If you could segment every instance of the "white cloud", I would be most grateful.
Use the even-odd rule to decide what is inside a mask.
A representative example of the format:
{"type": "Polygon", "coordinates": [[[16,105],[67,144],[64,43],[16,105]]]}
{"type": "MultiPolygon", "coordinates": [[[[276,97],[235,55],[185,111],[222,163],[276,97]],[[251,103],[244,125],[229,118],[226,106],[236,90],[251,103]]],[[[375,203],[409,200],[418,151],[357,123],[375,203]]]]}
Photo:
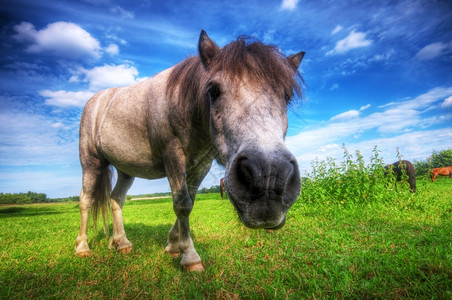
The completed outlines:
{"type": "Polygon", "coordinates": [[[347,37],[337,42],[335,48],[327,53],[327,55],[336,54],[341,54],[346,52],[352,49],[364,47],[371,45],[373,41],[368,39],[366,39],[366,33],[361,32],[357,32],[353,30],[347,37]]]}
{"type": "Polygon", "coordinates": [[[99,42],[86,31],[82,28],[74,23],[62,22],[51,23],[41,30],[36,30],[33,24],[27,22],[23,22],[13,27],[16,33],[13,37],[17,41],[29,43],[31,44],[26,48],[26,52],[33,53],[45,53],[69,59],[79,59],[87,57],[97,59],[101,57],[101,48],[99,42]]]}
{"type": "Polygon", "coordinates": [[[119,49],[118,45],[114,44],[109,44],[105,49],[106,52],[111,55],[115,55],[119,54],[119,49]]]}
{"type": "MultiPolygon", "coordinates": [[[[83,107],[88,100],[92,97],[94,93],[89,91],[80,91],[76,92],[60,90],[59,91],[43,90],[38,93],[43,97],[46,98],[45,104],[59,107],[63,108],[78,107],[83,107]]],[[[55,123],[51,126],[57,128],[55,123]]]]}
{"type": "Polygon", "coordinates": [[[281,4],[281,9],[286,10],[294,10],[296,7],[299,1],[300,0],[283,0],[281,4]]]}
{"type": "Polygon", "coordinates": [[[333,30],[331,33],[331,35],[334,35],[339,32],[343,29],[343,27],[339,25],[337,25],[333,30]]]}
{"type": "Polygon", "coordinates": [[[39,91],[39,94],[46,99],[44,104],[55,106],[62,108],[83,107],[90,98],[98,91],[106,88],[126,86],[146,79],[148,78],[137,78],[138,72],[135,67],[124,64],[120,65],[106,65],[93,68],[88,70],[83,68],[79,69],[68,81],[71,83],[85,82],[89,84],[89,90],[79,91],[69,91],[63,90],[53,91],[48,89],[39,91]]]}
{"type": "Polygon", "coordinates": [[[452,96],[448,96],[450,97],[447,97],[441,105],[442,108],[447,108],[452,107],[452,96]]]}
{"type": "Polygon", "coordinates": [[[80,69],[75,75],[71,77],[70,82],[88,82],[90,85],[90,90],[96,91],[101,89],[114,87],[127,86],[136,82],[137,82],[137,78],[138,72],[136,68],[132,66],[124,64],[119,65],[105,65],[94,68],[89,70],[85,69],[80,69]]]}
{"type": "Polygon", "coordinates": [[[428,45],[424,47],[416,54],[415,58],[419,60],[430,60],[442,55],[444,53],[452,49],[452,43],[447,44],[440,42],[436,42],[438,43],[433,43],[428,45]]]}

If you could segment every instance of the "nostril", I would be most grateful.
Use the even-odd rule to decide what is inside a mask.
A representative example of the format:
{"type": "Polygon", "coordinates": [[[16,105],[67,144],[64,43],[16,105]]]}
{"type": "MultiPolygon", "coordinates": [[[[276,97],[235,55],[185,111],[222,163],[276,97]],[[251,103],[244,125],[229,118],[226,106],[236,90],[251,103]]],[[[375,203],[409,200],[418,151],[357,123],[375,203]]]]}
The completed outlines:
{"type": "Polygon", "coordinates": [[[245,157],[241,158],[237,161],[237,166],[236,170],[237,174],[237,178],[241,185],[242,185],[249,191],[251,191],[256,184],[256,180],[258,177],[260,172],[258,167],[254,161],[245,157]]]}

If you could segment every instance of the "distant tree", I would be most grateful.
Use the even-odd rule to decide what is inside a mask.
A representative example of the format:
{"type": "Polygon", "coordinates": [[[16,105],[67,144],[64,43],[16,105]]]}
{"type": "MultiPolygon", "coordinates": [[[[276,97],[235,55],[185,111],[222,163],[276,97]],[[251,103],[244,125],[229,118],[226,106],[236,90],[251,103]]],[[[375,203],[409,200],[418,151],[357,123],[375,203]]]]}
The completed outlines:
{"type": "Polygon", "coordinates": [[[0,194],[0,203],[3,204],[31,204],[32,202],[31,198],[26,194],[25,193],[11,194],[9,193],[3,194],[4,193],[0,194]]]}
{"type": "Polygon", "coordinates": [[[220,186],[218,185],[214,185],[216,186],[212,186],[209,188],[204,187],[199,190],[198,189],[198,193],[204,194],[205,193],[220,193],[220,186]]]}
{"type": "Polygon", "coordinates": [[[431,156],[432,166],[434,168],[450,166],[452,166],[452,149],[448,149],[446,150],[442,150],[438,152],[434,151],[433,152],[431,156]]]}
{"type": "Polygon", "coordinates": [[[32,203],[43,203],[48,202],[47,195],[44,193],[39,193],[28,191],[26,195],[30,198],[32,203]]]}
{"type": "Polygon", "coordinates": [[[0,193],[0,204],[23,204],[40,203],[44,203],[49,202],[50,199],[47,198],[46,194],[42,193],[38,193],[29,191],[30,192],[24,193],[12,193],[14,194],[8,193],[0,193]]]}
{"type": "Polygon", "coordinates": [[[416,176],[423,176],[428,174],[430,169],[431,169],[431,162],[430,164],[427,160],[423,161],[420,161],[414,160],[413,164],[415,167],[416,176]]]}

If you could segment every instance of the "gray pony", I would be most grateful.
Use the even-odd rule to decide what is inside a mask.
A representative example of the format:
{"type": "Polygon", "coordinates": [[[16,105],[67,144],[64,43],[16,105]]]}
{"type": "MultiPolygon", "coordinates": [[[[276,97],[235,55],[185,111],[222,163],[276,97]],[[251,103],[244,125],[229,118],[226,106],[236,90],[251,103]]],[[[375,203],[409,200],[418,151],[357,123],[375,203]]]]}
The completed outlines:
{"type": "Polygon", "coordinates": [[[83,174],[80,202],[81,225],[76,241],[76,253],[80,256],[90,256],[87,231],[89,213],[91,209],[95,218],[100,210],[105,213],[106,205],[110,206],[113,219],[113,234],[109,246],[124,253],[131,251],[132,245],[125,234],[122,211],[127,192],[136,177],[151,179],[167,177],[172,191],[173,207],[177,218],[169,233],[168,245],[164,250],[174,256],[181,255],[181,264],[184,269],[195,271],[203,271],[203,265],[190,236],[189,219],[199,185],[208,172],[214,158],[225,167],[226,191],[243,224],[251,228],[278,229],[284,225],[286,214],[299,195],[301,187],[299,169],[295,158],[284,145],[288,125],[287,106],[295,94],[300,94],[302,79],[298,69],[305,52],[286,57],[274,46],[265,45],[258,41],[241,37],[220,49],[202,30],[199,40],[199,56],[191,57],[151,78],[128,87],[107,89],[97,93],[86,104],[80,121],[80,158],[83,174]],[[109,165],[117,169],[117,183],[111,192],[111,171],[109,165]]]}

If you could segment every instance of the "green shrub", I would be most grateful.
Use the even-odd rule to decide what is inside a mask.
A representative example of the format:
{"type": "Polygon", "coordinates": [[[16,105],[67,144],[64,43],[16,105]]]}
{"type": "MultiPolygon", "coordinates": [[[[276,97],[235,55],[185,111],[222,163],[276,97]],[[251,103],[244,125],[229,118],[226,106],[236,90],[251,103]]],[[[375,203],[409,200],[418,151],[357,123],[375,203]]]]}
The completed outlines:
{"type": "MultiPolygon", "coordinates": [[[[343,161],[338,163],[335,159],[329,158],[325,161],[321,161],[317,160],[312,162],[312,172],[306,174],[302,181],[301,201],[314,204],[346,206],[379,203],[386,203],[413,196],[410,191],[406,182],[398,184],[391,168],[386,171],[383,159],[380,155],[380,151],[375,146],[369,165],[365,164],[363,157],[359,151],[356,151],[355,159],[343,145],[343,161]]],[[[402,155],[398,155],[400,161],[402,155]]]]}

